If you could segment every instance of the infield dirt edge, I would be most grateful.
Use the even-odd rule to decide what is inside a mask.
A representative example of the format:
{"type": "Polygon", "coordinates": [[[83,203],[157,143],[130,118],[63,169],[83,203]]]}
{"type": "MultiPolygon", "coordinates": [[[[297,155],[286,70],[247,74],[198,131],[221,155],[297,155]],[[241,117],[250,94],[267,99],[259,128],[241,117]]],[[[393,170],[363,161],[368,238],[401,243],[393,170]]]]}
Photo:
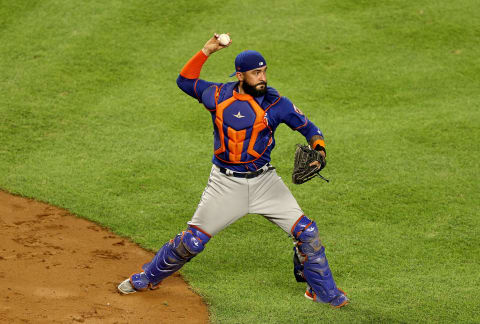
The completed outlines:
{"type": "Polygon", "coordinates": [[[127,276],[138,270],[141,265],[153,257],[154,253],[141,248],[130,240],[112,233],[105,227],[76,216],[64,209],[0,190],[0,284],[5,288],[0,290],[0,322],[21,323],[32,321],[39,323],[98,323],[143,323],[147,322],[170,323],[185,321],[192,323],[209,323],[209,316],[207,306],[200,296],[194,293],[178,273],[166,279],[158,290],[128,295],[119,295],[115,286],[127,276]]]}

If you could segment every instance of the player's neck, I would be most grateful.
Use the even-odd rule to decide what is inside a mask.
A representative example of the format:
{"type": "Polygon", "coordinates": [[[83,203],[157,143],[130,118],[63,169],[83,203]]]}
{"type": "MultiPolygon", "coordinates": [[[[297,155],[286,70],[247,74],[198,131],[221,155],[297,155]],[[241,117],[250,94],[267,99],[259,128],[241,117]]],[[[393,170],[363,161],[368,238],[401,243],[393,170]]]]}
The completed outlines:
{"type": "Polygon", "coordinates": [[[243,88],[242,83],[243,82],[239,82],[238,87],[238,93],[241,94],[246,94],[246,93],[243,88]]]}

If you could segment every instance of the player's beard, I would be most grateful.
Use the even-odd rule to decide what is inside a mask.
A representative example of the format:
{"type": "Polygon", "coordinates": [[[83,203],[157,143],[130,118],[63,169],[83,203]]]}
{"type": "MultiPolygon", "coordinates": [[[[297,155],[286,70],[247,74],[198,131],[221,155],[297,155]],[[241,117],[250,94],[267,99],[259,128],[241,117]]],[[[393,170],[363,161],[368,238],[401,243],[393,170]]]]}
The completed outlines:
{"type": "Polygon", "coordinates": [[[244,92],[254,97],[259,97],[265,95],[265,94],[267,90],[267,83],[262,81],[257,84],[253,86],[249,84],[249,83],[245,81],[242,85],[244,92]],[[262,88],[258,88],[256,87],[260,85],[264,85],[264,87],[262,88]]]}

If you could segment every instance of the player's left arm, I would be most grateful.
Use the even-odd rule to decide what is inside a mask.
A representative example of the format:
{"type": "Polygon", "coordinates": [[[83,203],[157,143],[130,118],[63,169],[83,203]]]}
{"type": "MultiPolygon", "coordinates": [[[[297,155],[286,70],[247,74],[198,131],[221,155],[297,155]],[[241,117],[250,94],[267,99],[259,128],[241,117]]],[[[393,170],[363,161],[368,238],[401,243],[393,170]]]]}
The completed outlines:
{"type": "Polygon", "coordinates": [[[324,137],[322,131],[311,121],[307,118],[303,112],[299,109],[287,98],[283,97],[280,103],[282,108],[276,111],[281,112],[281,121],[287,124],[291,129],[299,132],[305,137],[311,148],[321,152],[321,155],[325,158],[326,153],[324,137]]]}

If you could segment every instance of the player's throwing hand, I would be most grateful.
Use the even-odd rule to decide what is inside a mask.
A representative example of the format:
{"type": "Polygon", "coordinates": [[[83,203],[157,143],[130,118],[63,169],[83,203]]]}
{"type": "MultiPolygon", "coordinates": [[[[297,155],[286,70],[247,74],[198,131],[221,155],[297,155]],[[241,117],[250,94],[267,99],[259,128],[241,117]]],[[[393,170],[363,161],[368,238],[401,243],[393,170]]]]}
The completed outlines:
{"type": "Polygon", "coordinates": [[[228,35],[230,39],[227,45],[221,45],[219,38],[220,34],[215,33],[212,38],[207,41],[204,46],[202,50],[204,54],[208,56],[213,53],[229,46],[232,42],[231,38],[229,33],[225,34],[228,35]]]}

